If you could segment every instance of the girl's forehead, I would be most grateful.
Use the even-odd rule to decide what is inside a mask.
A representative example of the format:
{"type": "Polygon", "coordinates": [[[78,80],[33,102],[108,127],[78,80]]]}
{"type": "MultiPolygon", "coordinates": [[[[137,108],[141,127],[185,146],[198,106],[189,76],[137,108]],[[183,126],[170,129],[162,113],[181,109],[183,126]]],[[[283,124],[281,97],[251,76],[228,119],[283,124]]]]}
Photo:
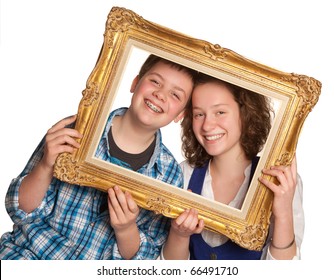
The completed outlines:
{"type": "Polygon", "coordinates": [[[206,99],[213,102],[214,100],[219,99],[234,99],[233,95],[229,89],[223,84],[214,82],[207,82],[209,83],[201,84],[197,85],[194,89],[193,94],[193,99],[199,98],[206,99]],[[214,96],[214,99],[211,98],[214,96]]]}

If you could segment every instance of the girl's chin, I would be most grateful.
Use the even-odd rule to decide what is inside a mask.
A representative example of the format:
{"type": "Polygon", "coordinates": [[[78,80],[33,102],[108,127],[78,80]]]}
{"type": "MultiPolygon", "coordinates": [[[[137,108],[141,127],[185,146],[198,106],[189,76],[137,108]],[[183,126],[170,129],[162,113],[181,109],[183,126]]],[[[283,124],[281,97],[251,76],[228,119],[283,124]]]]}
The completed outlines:
{"type": "Polygon", "coordinates": [[[215,141],[212,141],[203,143],[203,146],[207,153],[212,156],[220,155],[225,149],[225,147],[221,145],[223,144],[218,142],[221,142],[218,140],[215,141]]]}

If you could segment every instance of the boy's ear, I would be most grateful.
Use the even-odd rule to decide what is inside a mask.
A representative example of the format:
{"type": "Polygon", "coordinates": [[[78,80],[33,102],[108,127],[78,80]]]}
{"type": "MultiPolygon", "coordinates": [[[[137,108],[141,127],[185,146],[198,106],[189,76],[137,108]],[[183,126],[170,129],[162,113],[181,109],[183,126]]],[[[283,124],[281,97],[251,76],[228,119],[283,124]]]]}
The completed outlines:
{"type": "Polygon", "coordinates": [[[134,79],[131,85],[130,92],[133,93],[134,93],[136,87],[139,80],[139,76],[137,75],[134,79]]]}
{"type": "Polygon", "coordinates": [[[185,110],[183,110],[174,120],[175,124],[176,123],[183,119],[183,118],[185,114],[185,110]]]}

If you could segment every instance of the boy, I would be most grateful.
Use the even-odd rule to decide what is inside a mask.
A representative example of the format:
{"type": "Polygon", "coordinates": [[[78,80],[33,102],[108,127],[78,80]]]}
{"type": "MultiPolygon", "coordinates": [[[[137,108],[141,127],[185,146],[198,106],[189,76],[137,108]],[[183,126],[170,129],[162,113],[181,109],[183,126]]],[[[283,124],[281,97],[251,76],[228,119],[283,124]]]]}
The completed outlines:
{"type": "MultiPolygon", "coordinates": [[[[129,193],[124,193],[116,186],[108,190],[108,195],[94,188],[82,187],[62,182],[52,176],[54,162],[61,152],[71,152],[80,145],[74,139],[82,137],[78,132],[67,126],[75,121],[75,116],[60,121],[51,128],[34,153],[20,176],[12,181],[6,196],[6,208],[14,223],[13,232],[3,234],[0,243],[0,259],[156,259],[159,255],[161,247],[165,241],[168,233],[168,219],[143,209],[139,209],[129,193]]],[[[175,120],[179,120],[192,92],[194,81],[193,71],[187,68],[161,58],[151,55],[143,65],[138,75],[133,81],[131,88],[133,95],[129,108],[118,109],[111,113],[95,155],[100,158],[179,187],[183,184],[182,173],[175,159],[161,141],[160,128],[175,120]]]]}

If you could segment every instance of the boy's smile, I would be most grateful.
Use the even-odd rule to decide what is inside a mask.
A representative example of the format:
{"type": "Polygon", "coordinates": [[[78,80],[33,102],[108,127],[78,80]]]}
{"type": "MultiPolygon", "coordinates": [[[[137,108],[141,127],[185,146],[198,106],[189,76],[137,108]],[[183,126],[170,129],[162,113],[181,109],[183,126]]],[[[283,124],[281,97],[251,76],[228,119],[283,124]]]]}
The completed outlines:
{"type": "Polygon", "coordinates": [[[146,99],[145,102],[146,105],[155,112],[157,113],[161,113],[164,111],[160,108],[162,107],[159,107],[153,104],[150,100],[146,99]]]}

